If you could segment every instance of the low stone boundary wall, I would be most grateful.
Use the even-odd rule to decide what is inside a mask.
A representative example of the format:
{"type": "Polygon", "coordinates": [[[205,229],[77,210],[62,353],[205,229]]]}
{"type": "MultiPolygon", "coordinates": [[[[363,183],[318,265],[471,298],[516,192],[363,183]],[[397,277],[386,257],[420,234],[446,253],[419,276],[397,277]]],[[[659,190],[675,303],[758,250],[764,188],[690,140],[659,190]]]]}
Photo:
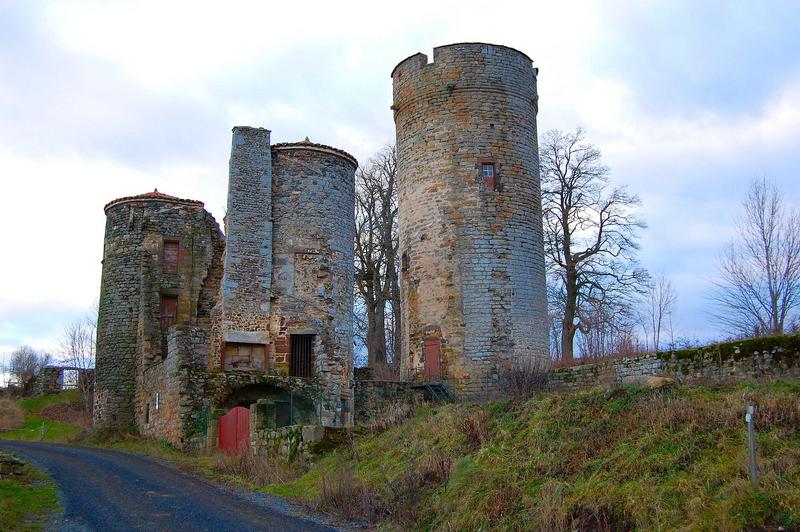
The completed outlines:
{"type": "Polygon", "coordinates": [[[250,438],[250,443],[253,453],[260,456],[275,455],[283,456],[289,461],[301,458],[308,459],[313,455],[339,446],[348,435],[349,428],[324,427],[319,425],[293,425],[272,429],[254,428],[251,423],[250,438]]]}
{"type": "Polygon", "coordinates": [[[355,404],[354,421],[355,425],[365,425],[370,423],[373,419],[390,409],[394,403],[400,403],[413,404],[422,400],[424,391],[415,386],[415,382],[401,381],[373,380],[370,368],[356,368],[355,375],[354,404],[355,404]]]}
{"type": "Polygon", "coordinates": [[[607,386],[619,384],[637,377],[654,375],[672,378],[680,382],[731,381],[764,378],[800,379],[800,335],[752,339],[723,343],[700,348],[648,354],[607,360],[596,363],[550,370],[548,386],[554,390],[570,391],[598,386],[607,386]]]}

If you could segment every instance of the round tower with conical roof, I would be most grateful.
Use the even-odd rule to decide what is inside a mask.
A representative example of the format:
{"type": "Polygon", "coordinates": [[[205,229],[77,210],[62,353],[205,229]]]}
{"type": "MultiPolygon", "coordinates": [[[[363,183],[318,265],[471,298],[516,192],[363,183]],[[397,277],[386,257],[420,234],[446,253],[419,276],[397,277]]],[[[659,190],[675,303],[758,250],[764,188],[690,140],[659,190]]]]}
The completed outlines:
{"type": "Polygon", "coordinates": [[[157,191],[116,199],[105,206],[106,220],[101,287],[98,312],[94,412],[95,426],[128,428],[134,424],[136,408],[136,384],[143,371],[166,356],[166,335],[171,326],[184,324],[207,325],[219,291],[224,243],[218,224],[200,201],[178,198],[157,191]]]}

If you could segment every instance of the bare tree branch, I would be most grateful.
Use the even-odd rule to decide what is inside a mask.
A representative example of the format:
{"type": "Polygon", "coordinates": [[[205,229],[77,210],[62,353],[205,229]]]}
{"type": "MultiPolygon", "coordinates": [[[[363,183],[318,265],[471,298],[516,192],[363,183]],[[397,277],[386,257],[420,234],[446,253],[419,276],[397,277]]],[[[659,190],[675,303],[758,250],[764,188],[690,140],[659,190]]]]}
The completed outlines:
{"type": "Polygon", "coordinates": [[[744,214],[737,219],[738,237],[723,250],[718,262],[719,279],[714,282],[714,289],[711,296],[713,307],[711,311],[712,316],[726,331],[735,336],[759,336],[783,334],[800,305],[800,211],[794,209],[789,211],[784,207],[782,193],[770,182],[763,178],[753,182],[744,203],[744,214]]]}

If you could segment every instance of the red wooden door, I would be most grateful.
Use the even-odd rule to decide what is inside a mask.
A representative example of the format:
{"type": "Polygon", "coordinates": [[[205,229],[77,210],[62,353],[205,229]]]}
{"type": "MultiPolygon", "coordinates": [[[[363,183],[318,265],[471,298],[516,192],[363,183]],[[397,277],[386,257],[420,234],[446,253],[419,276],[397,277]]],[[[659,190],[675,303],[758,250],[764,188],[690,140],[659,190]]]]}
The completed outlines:
{"type": "Polygon", "coordinates": [[[229,454],[239,454],[249,448],[249,431],[250,413],[249,409],[242,407],[235,407],[219,418],[219,448],[223,451],[229,454]]]}
{"type": "Polygon", "coordinates": [[[424,365],[425,377],[428,382],[441,380],[440,344],[440,338],[431,336],[425,338],[423,347],[424,359],[424,365]]]}

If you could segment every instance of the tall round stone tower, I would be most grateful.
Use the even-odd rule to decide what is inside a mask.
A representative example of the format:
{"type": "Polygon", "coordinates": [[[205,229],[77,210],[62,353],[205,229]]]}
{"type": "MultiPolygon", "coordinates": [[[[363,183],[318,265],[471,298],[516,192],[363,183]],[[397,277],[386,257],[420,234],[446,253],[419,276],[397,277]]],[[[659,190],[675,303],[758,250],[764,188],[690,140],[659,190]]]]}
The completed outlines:
{"type": "Polygon", "coordinates": [[[549,358],[543,241],[536,119],[538,108],[536,85],[537,70],[528,55],[504,46],[478,43],[461,43],[434,48],[433,63],[421,52],[402,61],[393,70],[393,106],[397,137],[399,224],[401,263],[402,350],[401,367],[404,374],[430,381],[443,380],[457,395],[468,397],[499,390],[501,373],[515,363],[549,358]]]}
{"type": "Polygon", "coordinates": [[[102,275],[98,314],[94,409],[95,426],[131,426],[134,422],[137,381],[144,369],[167,357],[166,334],[171,326],[184,324],[207,325],[219,291],[224,243],[219,226],[200,201],[182,199],[155,191],[140,195],[116,199],[105,206],[106,220],[102,275]]]}

